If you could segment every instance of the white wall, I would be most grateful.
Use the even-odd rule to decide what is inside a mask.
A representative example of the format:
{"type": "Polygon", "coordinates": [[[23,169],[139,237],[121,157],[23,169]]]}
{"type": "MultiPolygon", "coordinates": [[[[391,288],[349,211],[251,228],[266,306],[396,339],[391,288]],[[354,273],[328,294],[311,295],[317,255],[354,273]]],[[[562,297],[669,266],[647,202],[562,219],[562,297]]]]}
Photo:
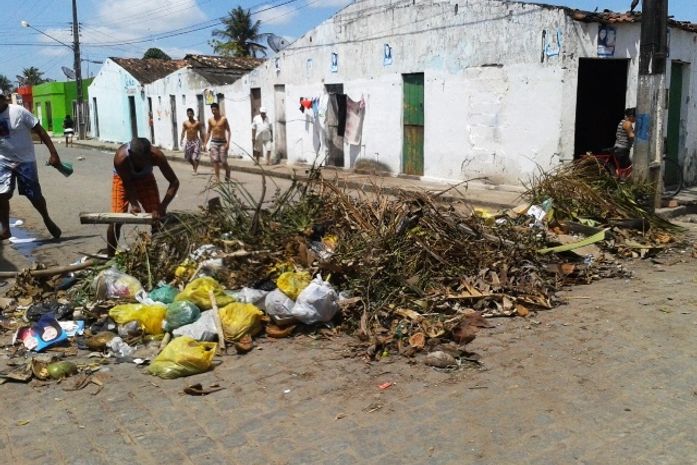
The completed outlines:
{"type": "MultiPolygon", "coordinates": [[[[367,105],[360,147],[345,146],[345,159],[349,168],[359,159],[375,160],[388,165],[394,174],[402,173],[402,73],[424,72],[425,82],[425,179],[459,180],[485,176],[498,183],[515,183],[530,176],[538,167],[548,169],[573,158],[579,57],[597,58],[598,24],[574,21],[561,9],[530,4],[482,0],[363,0],[352,4],[299,39],[276,58],[272,58],[234,84],[215,90],[226,95],[226,112],[232,127],[233,153],[251,152],[250,88],[259,87],[270,117],[275,122],[274,85],[286,85],[287,155],[290,164],[324,160],[315,120],[299,111],[299,97],[321,97],[325,84],[341,83],[352,100],[364,99],[367,105]],[[393,46],[393,64],[383,65],[384,43],[393,46]],[[332,51],[339,54],[338,73],[329,71],[332,51]]],[[[640,25],[636,24],[614,24],[618,32],[614,59],[630,59],[626,105],[636,105],[640,25]]],[[[672,33],[673,57],[684,56],[686,61],[695,62],[695,35],[679,31],[672,33]]],[[[692,155],[696,148],[694,100],[685,114],[687,152],[692,155]]],[[[688,172],[697,172],[697,163],[687,161],[688,172]]],[[[691,66],[693,96],[697,76],[691,66]]]]}
{"type": "Polygon", "coordinates": [[[133,76],[111,60],[107,59],[92,83],[89,87],[89,98],[91,125],[91,136],[96,137],[96,124],[97,118],[94,106],[94,101],[96,97],[97,104],[99,131],[99,140],[111,142],[126,142],[132,139],[129,103],[129,95],[135,97],[138,137],[149,137],[149,130],[147,120],[147,108],[145,104],[145,98],[140,83],[133,76]]]}

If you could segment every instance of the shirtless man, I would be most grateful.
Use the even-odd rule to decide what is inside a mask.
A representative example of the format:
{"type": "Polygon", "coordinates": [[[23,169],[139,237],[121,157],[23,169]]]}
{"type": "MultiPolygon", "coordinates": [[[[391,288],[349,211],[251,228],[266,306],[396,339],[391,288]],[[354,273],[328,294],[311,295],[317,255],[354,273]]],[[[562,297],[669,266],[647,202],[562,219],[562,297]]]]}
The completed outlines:
{"type": "Polygon", "coordinates": [[[204,129],[202,124],[198,121],[194,119],[194,111],[191,107],[186,110],[188,120],[183,123],[182,131],[180,141],[180,146],[184,146],[185,159],[192,164],[193,169],[193,173],[195,176],[200,162],[201,142],[204,137],[204,129]],[[183,144],[186,135],[186,145],[183,144]]]}
{"type": "MultiPolygon", "coordinates": [[[[161,150],[152,146],[148,140],[143,138],[134,138],[130,143],[120,146],[114,157],[114,170],[112,178],[112,212],[125,213],[129,211],[129,206],[132,213],[137,213],[143,210],[148,213],[152,213],[154,222],[152,231],[156,231],[159,220],[163,218],[169,205],[174,198],[179,188],[179,180],[161,150]],[[160,202],[159,191],[153,172],[156,166],[170,184],[164,197],[160,202]]],[[[114,256],[117,246],[121,228],[121,224],[110,224],[107,231],[108,256],[114,256]]]]}
{"type": "Polygon", "coordinates": [[[220,167],[223,166],[225,170],[225,180],[230,181],[230,168],[228,162],[228,152],[231,133],[227,118],[220,114],[219,105],[212,102],[211,107],[213,117],[208,120],[208,128],[204,148],[210,140],[209,153],[214,167],[214,171],[217,181],[220,182],[220,167]]]}

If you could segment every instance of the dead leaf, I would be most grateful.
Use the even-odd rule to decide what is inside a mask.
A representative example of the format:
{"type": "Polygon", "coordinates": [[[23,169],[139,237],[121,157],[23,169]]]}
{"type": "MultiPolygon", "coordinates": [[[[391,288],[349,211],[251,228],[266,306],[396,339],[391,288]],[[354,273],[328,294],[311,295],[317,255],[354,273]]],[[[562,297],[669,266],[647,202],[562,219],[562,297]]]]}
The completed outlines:
{"type": "Polygon", "coordinates": [[[418,332],[414,334],[409,338],[409,343],[411,347],[421,350],[425,347],[426,340],[426,336],[421,332],[418,332]]]}

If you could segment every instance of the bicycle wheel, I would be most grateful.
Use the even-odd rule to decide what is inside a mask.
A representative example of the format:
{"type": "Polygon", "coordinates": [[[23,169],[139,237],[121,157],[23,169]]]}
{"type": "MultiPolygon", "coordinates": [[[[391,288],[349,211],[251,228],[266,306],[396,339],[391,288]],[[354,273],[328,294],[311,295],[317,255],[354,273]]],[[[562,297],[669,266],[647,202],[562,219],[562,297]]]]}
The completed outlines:
{"type": "Polygon", "coordinates": [[[673,197],[679,193],[683,186],[683,178],[682,167],[676,162],[670,159],[664,158],[663,163],[662,175],[663,181],[663,197],[673,197]]]}

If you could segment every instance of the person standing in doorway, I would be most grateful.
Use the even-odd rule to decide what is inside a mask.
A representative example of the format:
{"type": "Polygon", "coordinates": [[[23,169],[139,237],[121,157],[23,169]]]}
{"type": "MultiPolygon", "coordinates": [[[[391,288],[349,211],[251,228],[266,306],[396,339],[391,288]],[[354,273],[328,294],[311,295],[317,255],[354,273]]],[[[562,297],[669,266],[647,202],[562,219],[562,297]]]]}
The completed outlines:
{"type": "Polygon", "coordinates": [[[624,113],[624,117],[618,124],[616,132],[616,141],[614,147],[615,155],[620,165],[619,168],[627,168],[631,163],[630,153],[635,137],[634,124],[636,120],[636,108],[627,108],[624,113]]]}
{"type": "Polygon", "coordinates": [[[74,128],[74,121],[70,115],[66,115],[63,123],[63,127],[66,144],[66,148],[67,147],[73,144],[74,128]]]}
{"type": "Polygon", "coordinates": [[[214,168],[216,180],[220,183],[220,173],[221,165],[225,170],[225,180],[230,181],[230,168],[228,162],[229,141],[231,136],[231,130],[227,118],[220,113],[219,105],[216,103],[211,103],[211,110],[213,115],[208,121],[208,127],[204,148],[210,140],[209,152],[214,168]]]}
{"type": "Polygon", "coordinates": [[[180,146],[184,146],[185,159],[193,166],[193,174],[197,176],[197,171],[200,161],[200,156],[202,141],[204,137],[204,129],[202,124],[194,118],[194,111],[192,108],[188,108],[186,112],[188,118],[183,124],[180,143],[180,146]],[[186,145],[184,145],[184,140],[186,136],[186,145]]]}
{"type": "Polygon", "coordinates": [[[16,183],[20,194],[28,198],[34,207],[40,214],[48,230],[54,239],[60,238],[62,231],[52,220],[49,215],[46,202],[39,183],[35,152],[31,132],[35,132],[49,150],[49,165],[57,168],[61,166],[61,162],[54,144],[36,117],[22,106],[10,104],[8,97],[0,92],[0,240],[10,239],[11,235],[9,223],[10,202],[16,183]]]}
{"type": "MultiPolygon", "coordinates": [[[[264,156],[266,165],[271,165],[272,156],[273,132],[271,122],[268,117],[265,107],[259,109],[260,113],[253,118],[252,127],[253,141],[254,139],[256,153],[260,153],[264,156]]],[[[257,156],[257,164],[259,160],[257,156]]]]}

